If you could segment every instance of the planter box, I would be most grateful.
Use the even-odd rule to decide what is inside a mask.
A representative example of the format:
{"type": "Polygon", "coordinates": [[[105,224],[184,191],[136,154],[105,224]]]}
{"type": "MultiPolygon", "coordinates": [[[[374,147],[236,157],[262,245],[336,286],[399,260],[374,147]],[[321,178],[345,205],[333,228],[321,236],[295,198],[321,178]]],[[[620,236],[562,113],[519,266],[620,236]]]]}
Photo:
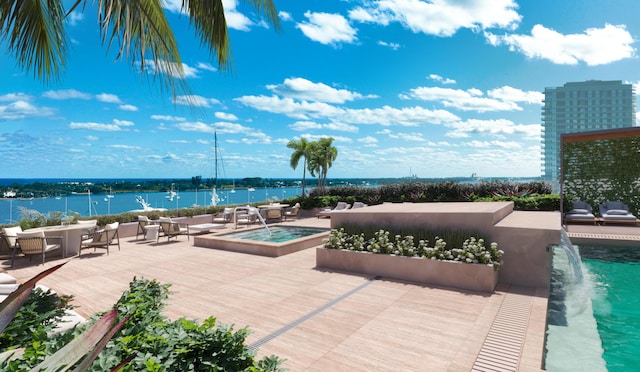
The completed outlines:
{"type": "Polygon", "coordinates": [[[493,292],[498,282],[498,271],[495,271],[492,265],[472,264],[466,264],[454,261],[443,261],[370,253],[344,250],[317,248],[316,255],[316,267],[320,268],[344,271],[373,276],[379,276],[394,279],[474,291],[493,292]]]}

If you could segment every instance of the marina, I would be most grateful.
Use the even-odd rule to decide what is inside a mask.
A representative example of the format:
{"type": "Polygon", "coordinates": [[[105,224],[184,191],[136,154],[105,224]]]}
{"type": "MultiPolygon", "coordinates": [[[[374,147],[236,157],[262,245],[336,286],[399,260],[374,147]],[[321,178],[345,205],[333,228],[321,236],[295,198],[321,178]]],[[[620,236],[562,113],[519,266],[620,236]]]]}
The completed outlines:
{"type": "MultiPolygon", "coordinates": [[[[93,216],[131,212],[135,213],[143,211],[144,207],[137,199],[143,200],[149,208],[172,210],[186,208],[211,206],[212,189],[165,192],[135,193],[131,192],[123,193],[95,194],[73,194],[61,196],[36,198],[7,198],[0,200],[0,224],[12,224],[19,220],[22,209],[35,210],[47,216],[53,213],[60,213],[64,215],[71,215],[75,213],[81,216],[93,216]]],[[[301,191],[301,187],[281,187],[279,188],[257,188],[226,190],[218,190],[217,206],[249,204],[280,200],[297,196],[301,191]]]]}

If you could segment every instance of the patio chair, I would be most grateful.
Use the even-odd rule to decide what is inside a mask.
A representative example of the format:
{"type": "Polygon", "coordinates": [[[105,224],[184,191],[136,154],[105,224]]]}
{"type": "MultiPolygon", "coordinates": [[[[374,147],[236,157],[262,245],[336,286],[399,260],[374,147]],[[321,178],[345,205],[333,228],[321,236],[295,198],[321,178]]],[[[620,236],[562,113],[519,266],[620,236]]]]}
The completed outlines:
{"type": "Polygon", "coordinates": [[[593,213],[591,205],[586,202],[582,201],[574,201],[573,205],[573,209],[565,213],[564,218],[565,223],[590,223],[597,224],[597,219],[593,213]]]}
{"type": "Polygon", "coordinates": [[[213,223],[219,223],[224,224],[232,222],[233,218],[234,209],[232,208],[224,208],[223,212],[219,212],[213,216],[213,223]]]}
{"type": "Polygon", "coordinates": [[[80,225],[86,226],[86,230],[82,232],[81,239],[85,240],[92,236],[93,234],[97,229],[97,220],[79,220],[76,222],[79,226],[80,225]]]}
{"type": "Polygon", "coordinates": [[[637,220],[636,216],[629,212],[629,207],[621,201],[607,201],[604,203],[600,204],[599,209],[603,224],[610,223],[636,224],[637,220]]]}
{"type": "MultiPolygon", "coordinates": [[[[48,236],[48,238],[42,230],[38,232],[21,232],[17,233],[17,244],[23,255],[28,256],[30,260],[32,256],[38,255],[42,257],[42,264],[45,264],[46,253],[61,249],[63,236],[48,236]],[[53,241],[58,242],[52,244],[53,241]]],[[[13,266],[15,255],[12,258],[11,266],[13,266]]]]}
{"type": "Polygon", "coordinates": [[[114,222],[114,223],[106,225],[105,228],[94,232],[91,238],[86,240],[82,241],[79,253],[80,256],[82,249],[87,248],[94,248],[94,252],[99,248],[106,249],[108,256],[109,254],[109,249],[110,245],[118,245],[118,249],[120,250],[120,247],[118,234],[119,222],[114,222]]]}
{"type": "Polygon", "coordinates": [[[8,227],[2,228],[1,236],[0,237],[2,246],[6,246],[8,252],[11,256],[13,264],[13,258],[16,254],[16,250],[19,248],[17,244],[17,233],[22,232],[21,226],[17,226],[13,227],[8,227]]]}
{"type": "Polygon", "coordinates": [[[320,212],[316,215],[317,218],[328,217],[333,213],[340,212],[342,212],[350,209],[351,205],[345,202],[338,202],[335,208],[331,209],[327,208],[320,212]]]}
{"type": "Polygon", "coordinates": [[[296,203],[294,206],[287,208],[284,209],[284,213],[283,214],[285,222],[287,218],[298,218],[298,214],[300,209],[301,208],[300,203],[296,203]]]}
{"type": "Polygon", "coordinates": [[[138,223],[136,235],[136,240],[138,239],[139,235],[145,236],[145,226],[150,225],[153,223],[147,216],[143,215],[139,215],[138,218],[138,223]]]}
{"type": "Polygon", "coordinates": [[[274,207],[272,208],[268,208],[266,211],[266,222],[268,222],[274,220],[279,221],[277,222],[282,222],[283,218],[282,209],[278,207],[274,207]]]}
{"type": "Polygon", "coordinates": [[[179,223],[171,220],[170,218],[162,217],[159,219],[160,231],[158,235],[157,241],[159,241],[160,235],[167,237],[167,242],[169,242],[171,238],[176,237],[180,235],[187,235],[189,241],[189,228],[188,224],[179,223]]]}
{"type": "Polygon", "coordinates": [[[257,208],[253,207],[236,207],[234,211],[235,217],[235,227],[237,228],[238,225],[246,225],[248,226],[258,222],[259,212],[257,208]]]}

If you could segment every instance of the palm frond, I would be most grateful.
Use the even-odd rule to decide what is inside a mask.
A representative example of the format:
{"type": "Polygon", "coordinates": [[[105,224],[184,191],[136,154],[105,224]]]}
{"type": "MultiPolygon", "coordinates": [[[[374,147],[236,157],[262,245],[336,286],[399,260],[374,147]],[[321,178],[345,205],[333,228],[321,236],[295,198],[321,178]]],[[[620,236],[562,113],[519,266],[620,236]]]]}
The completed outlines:
{"type": "Polygon", "coordinates": [[[0,4],[0,40],[7,40],[9,52],[14,55],[20,67],[27,71],[32,70],[36,78],[45,82],[52,80],[58,80],[64,69],[67,55],[67,43],[64,25],[65,16],[62,1],[52,0],[2,0],[0,4]]]}
{"type": "Polygon", "coordinates": [[[184,80],[184,73],[177,44],[172,30],[167,20],[160,0],[98,0],[98,18],[102,40],[109,50],[114,44],[118,45],[117,59],[127,59],[135,70],[139,68],[143,73],[150,72],[155,79],[160,79],[161,88],[168,87],[175,97],[178,90],[189,92],[188,86],[184,80]]]}

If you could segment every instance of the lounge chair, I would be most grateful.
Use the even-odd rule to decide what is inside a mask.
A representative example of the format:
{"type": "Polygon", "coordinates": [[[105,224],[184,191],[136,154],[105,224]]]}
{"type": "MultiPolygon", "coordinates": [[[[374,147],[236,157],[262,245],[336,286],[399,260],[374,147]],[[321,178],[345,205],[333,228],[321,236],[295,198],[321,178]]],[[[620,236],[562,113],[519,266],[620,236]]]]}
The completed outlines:
{"type": "Polygon", "coordinates": [[[235,217],[235,229],[239,225],[250,225],[258,222],[259,218],[259,212],[257,208],[253,207],[236,207],[234,211],[235,217]]]}
{"type": "Polygon", "coordinates": [[[350,209],[351,205],[345,202],[338,202],[335,208],[332,209],[328,208],[320,212],[316,215],[317,218],[328,217],[333,213],[340,212],[342,212],[350,209]]]}
{"type": "Polygon", "coordinates": [[[573,209],[564,214],[564,219],[565,223],[590,223],[597,224],[597,220],[593,212],[591,205],[583,201],[575,201],[573,204],[573,209]]]}
{"type": "Polygon", "coordinates": [[[301,208],[300,203],[296,203],[294,206],[287,208],[284,209],[284,220],[286,221],[287,218],[298,218],[298,214],[300,209],[301,208]]]}
{"type": "Polygon", "coordinates": [[[636,216],[630,213],[628,206],[622,202],[618,201],[608,201],[599,205],[599,209],[603,225],[607,223],[617,223],[632,224],[636,224],[638,220],[637,220],[636,216]]]}
{"type": "Polygon", "coordinates": [[[150,225],[153,223],[148,217],[148,216],[143,215],[139,215],[138,218],[138,223],[136,235],[136,239],[138,239],[138,236],[142,234],[143,238],[147,235],[146,234],[145,226],[150,225]]]}
{"type": "Polygon", "coordinates": [[[94,248],[94,253],[97,248],[106,249],[108,256],[109,254],[109,246],[118,244],[118,248],[120,251],[120,247],[118,233],[119,222],[114,222],[114,223],[106,225],[105,228],[94,232],[91,238],[83,240],[78,254],[80,255],[83,248],[94,248]]]}
{"type": "Polygon", "coordinates": [[[219,212],[213,216],[213,223],[217,223],[224,224],[232,222],[234,209],[226,207],[222,212],[219,212]]]}
{"type": "Polygon", "coordinates": [[[352,207],[351,208],[351,209],[362,208],[368,206],[368,205],[362,202],[354,202],[352,207]]]}
{"type": "Polygon", "coordinates": [[[0,238],[2,241],[1,243],[6,246],[12,259],[12,266],[13,264],[13,260],[17,250],[19,247],[17,244],[17,233],[22,233],[22,228],[18,224],[18,226],[2,228],[2,234],[0,238]]]}
{"type": "Polygon", "coordinates": [[[278,207],[273,207],[271,208],[267,208],[266,211],[266,222],[269,222],[274,220],[278,222],[282,222],[283,218],[282,208],[278,207]]]}
{"type": "MultiPolygon", "coordinates": [[[[40,231],[38,232],[33,232],[29,233],[25,232],[17,233],[17,244],[20,250],[23,254],[31,259],[31,256],[37,255],[42,257],[42,264],[45,264],[45,254],[62,248],[63,236],[45,236],[44,231],[40,231]],[[51,242],[56,241],[56,244],[51,242]]],[[[11,265],[13,266],[14,255],[11,265]]]]}
{"type": "MultiPolygon", "coordinates": [[[[167,237],[167,243],[172,237],[176,237],[180,235],[187,235],[189,241],[189,228],[188,224],[184,224],[173,221],[169,218],[165,217],[160,217],[159,221],[160,227],[160,231],[163,235],[167,237]]],[[[161,234],[158,234],[157,242],[159,239],[161,234]]]]}

